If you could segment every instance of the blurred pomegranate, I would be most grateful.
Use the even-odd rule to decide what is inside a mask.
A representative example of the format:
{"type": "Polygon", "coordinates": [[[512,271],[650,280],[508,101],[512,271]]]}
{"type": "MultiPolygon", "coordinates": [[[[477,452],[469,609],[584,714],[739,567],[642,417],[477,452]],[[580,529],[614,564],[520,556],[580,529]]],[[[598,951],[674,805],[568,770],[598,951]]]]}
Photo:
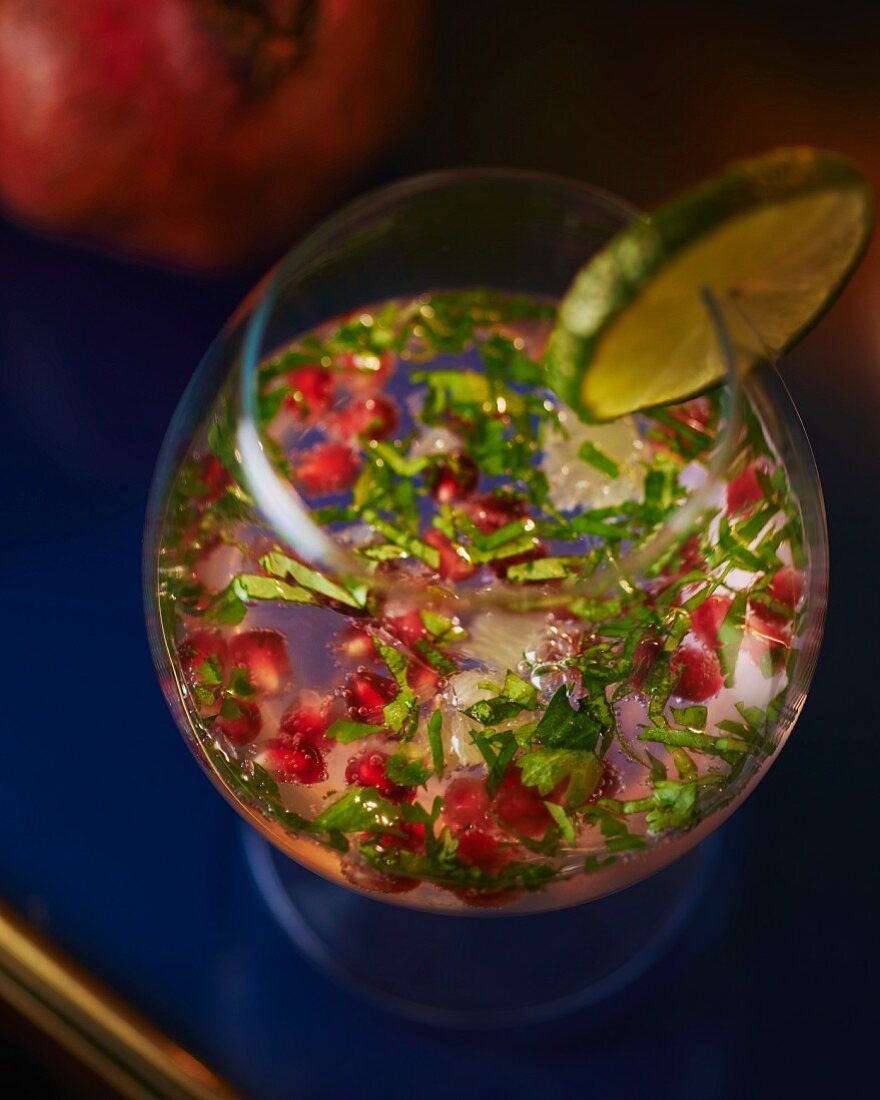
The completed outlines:
{"type": "Polygon", "coordinates": [[[415,82],[424,0],[115,0],[0,0],[0,197],[13,212],[40,225],[148,258],[199,268],[225,266],[278,249],[349,190],[353,175],[386,141],[405,112],[415,82]]]}

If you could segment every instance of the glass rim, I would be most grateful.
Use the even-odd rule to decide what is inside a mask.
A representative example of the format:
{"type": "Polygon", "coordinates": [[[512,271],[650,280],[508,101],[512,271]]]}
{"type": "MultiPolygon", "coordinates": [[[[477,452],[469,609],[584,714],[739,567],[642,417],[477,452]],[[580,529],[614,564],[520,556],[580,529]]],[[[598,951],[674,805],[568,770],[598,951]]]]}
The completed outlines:
{"type": "MultiPolygon", "coordinates": [[[[622,226],[648,215],[611,192],[568,177],[531,170],[471,167],[422,173],[383,185],[357,198],[324,219],[274,265],[245,300],[254,307],[244,326],[236,406],[237,420],[236,440],[242,471],[257,508],[272,531],[316,568],[362,581],[375,590],[399,588],[399,584],[329,535],[311,516],[312,509],[290,481],[280,474],[267,453],[258,410],[260,367],[277,349],[263,347],[268,323],[287,279],[333,242],[344,239],[358,224],[393,204],[450,187],[491,183],[530,186],[567,193],[572,201],[594,203],[602,212],[619,217],[622,226]]],[[[707,286],[701,295],[727,374],[718,387],[724,394],[723,426],[706,466],[707,477],[647,542],[623,555],[615,573],[589,574],[561,588],[548,583],[492,584],[480,589],[430,586],[423,601],[412,591],[408,597],[412,603],[450,600],[460,607],[484,605],[516,610],[549,607],[578,598],[605,595],[616,579],[633,578],[692,531],[725,478],[727,467],[739,435],[741,383],[737,362],[718,298],[707,286]]],[[[412,290],[413,296],[432,291],[431,285],[412,290]]]]}

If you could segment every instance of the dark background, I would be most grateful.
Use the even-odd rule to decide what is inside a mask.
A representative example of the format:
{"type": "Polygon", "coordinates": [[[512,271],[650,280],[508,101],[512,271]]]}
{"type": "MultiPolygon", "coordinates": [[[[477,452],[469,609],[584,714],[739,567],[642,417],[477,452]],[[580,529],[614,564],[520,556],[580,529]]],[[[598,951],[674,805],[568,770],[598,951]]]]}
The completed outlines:
{"type": "MultiPolygon", "coordinates": [[[[0,891],[80,957],[97,964],[100,946],[84,940],[92,911],[107,910],[109,953],[117,939],[136,957],[146,923],[161,923],[172,961],[193,932],[176,922],[211,920],[196,911],[185,862],[150,851],[150,821],[159,800],[178,799],[188,834],[216,844],[207,815],[227,813],[175,739],[150,667],[140,613],[138,543],[149,476],[165,427],[186,382],[209,342],[261,270],[200,278],[139,266],[0,224],[0,362],[2,368],[4,647],[6,709],[0,891]],[[159,899],[145,888],[152,873],[169,894],[159,899]],[[108,866],[83,870],[92,849],[108,866]]],[[[717,926],[699,955],[623,1015],[604,1026],[527,1040],[434,1034],[355,1007],[315,976],[305,982],[313,1013],[341,1013],[337,1027],[355,1028],[372,1053],[334,1029],[314,1031],[293,1096],[333,1095],[331,1039],[365,1059],[361,1095],[529,1095],[562,1087],[676,1097],[846,1094],[874,1071],[876,942],[874,825],[877,777],[872,685],[876,677],[878,498],[880,487],[880,247],[876,244],[837,308],[781,366],[813,443],[827,499],[832,561],[829,623],[815,684],[790,745],[738,817],[730,847],[734,883],[717,926]]],[[[605,3],[569,0],[477,0],[438,4],[428,40],[423,94],[408,129],[371,177],[372,184],[434,167],[489,163],[528,167],[579,177],[647,206],[733,157],[781,144],[811,143],[849,154],[880,184],[880,43],[869,6],[837,3],[814,15],[794,5],[605,3]]],[[[11,1018],[0,1017],[0,1067],[28,1076],[16,1095],[97,1095],[11,1018]]],[[[121,947],[102,973],[125,993],[121,947]]],[[[155,988],[141,1002],[146,1010],[161,999],[155,988]]]]}

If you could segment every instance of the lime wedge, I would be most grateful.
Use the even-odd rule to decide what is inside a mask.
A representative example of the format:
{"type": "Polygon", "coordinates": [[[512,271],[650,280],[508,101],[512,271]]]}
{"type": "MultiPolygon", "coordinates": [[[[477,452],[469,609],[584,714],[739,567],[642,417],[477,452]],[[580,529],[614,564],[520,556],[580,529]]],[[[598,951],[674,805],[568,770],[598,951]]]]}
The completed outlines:
{"type": "Polygon", "coordinates": [[[720,174],[660,206],[644,221],[635,222],[618,234],[577,276],[562,303],[548,358],[551,385],[585,420],[608,420],[643,408],[681,401],[721,381],[727,374],[703,295],[707,288],[716,298],[741,369],[746,370],[760,360],[776,360],[811,328],[835,300],[867,247],[873,218],[873,193],[857,166],[835,154],[806,147],[781,149],[733,164],[720,174]]]}

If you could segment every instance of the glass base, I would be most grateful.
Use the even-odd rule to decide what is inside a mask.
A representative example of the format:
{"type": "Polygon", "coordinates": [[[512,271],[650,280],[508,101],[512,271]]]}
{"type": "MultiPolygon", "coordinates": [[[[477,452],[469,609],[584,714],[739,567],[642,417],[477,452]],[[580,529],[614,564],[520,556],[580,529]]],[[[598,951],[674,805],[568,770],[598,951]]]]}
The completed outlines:
{"type": "Polygon", "coordinates": [[[432,914],[377,901],[333,884],[296,863],[247,826],[243,836],[247,860],[262,895],[276,919],[311,962],[350,991],[382,1007],[428,1023],[456,1027],[502,1027],[537,1022],[607,1004],[632,988],[676,942],[697,908],[716,867],[721,840],[718,832],[659,873],[618,893],[581,906],[544,913],[513,916],[479,914],[460,916],[432,914]]]}

